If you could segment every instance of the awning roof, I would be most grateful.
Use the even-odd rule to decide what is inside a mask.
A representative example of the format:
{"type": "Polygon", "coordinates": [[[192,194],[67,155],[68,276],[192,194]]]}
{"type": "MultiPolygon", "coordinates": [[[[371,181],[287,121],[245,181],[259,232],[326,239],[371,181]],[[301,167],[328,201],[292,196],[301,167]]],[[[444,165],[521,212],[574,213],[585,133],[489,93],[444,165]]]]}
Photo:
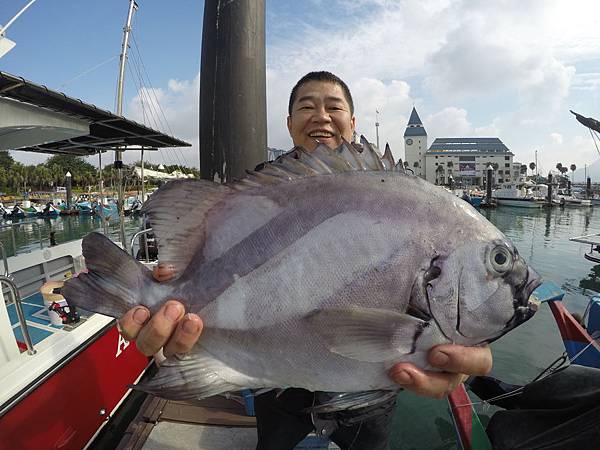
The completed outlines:
{"type": "MultiPolygon", "coordinates": [[[[89,122],[89,134],[68,139],[27,147],[17,148],[13,150],[49,153],[57,153],[81,155],[90,155],[103,151],[114,150],[118,147],[131,146],[152,148],[175,147],[190,147],[190,144],[109,112],[40,85],[35,84],[19,77],[0,71],[0,96],[77,118],[89,122]]],[[[127,148],[118,148],[123,151],[127,148]]]]}

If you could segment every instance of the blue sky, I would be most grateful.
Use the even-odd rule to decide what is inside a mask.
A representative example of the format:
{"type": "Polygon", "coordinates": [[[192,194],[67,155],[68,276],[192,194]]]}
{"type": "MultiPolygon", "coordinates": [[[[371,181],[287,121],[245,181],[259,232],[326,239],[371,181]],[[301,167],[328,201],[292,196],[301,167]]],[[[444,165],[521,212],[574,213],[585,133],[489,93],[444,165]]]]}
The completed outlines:
{"type": "MultiPolygon", "coordinates": [[[[568,109],[600,119],[600,3],[596,0],[334,0],[267,0],[267,89],[269,146],[287,148],[291,145],[285,125],[287,98],[294,82],[308,70],[331,70],[347,81],[355,98],[358,131],[375,140],[375,109],[380,110],[380,139],[389,142],[396,157],[403,157],[404,148],[402,136],[413,104],[425,125],[430,143],[437,137],[468,136],[499,136],[521,162],[532,162],[536,148],[541,169],[548,172],[558,162],[583,166],[599,159],[588,130],[576,122],[568,109]]],[[[38,0],[10,28],[6,35],[18,45],[0,61],[0,69],[113,111],[122,30],[127,12],[128,0],[38,0]]],[[[194,149],[171,151],[151,157],[157,161],[198,163],[197,113],[203,2],[188,0],[158,1],[140,0],[134,23],[134,37],[154,90],[140,94],[132,73],[128,71],[124,115],[140,122],[146,119],[140,99],[158,98],[169,125],[148,122],[194,144],[194,149]]],[[[11,0],[0,3],[0,23],[6,23],[28,0],[11,0]]],[[[15,153],[17,159],[32,160],[31,156],[15,153]]]]}

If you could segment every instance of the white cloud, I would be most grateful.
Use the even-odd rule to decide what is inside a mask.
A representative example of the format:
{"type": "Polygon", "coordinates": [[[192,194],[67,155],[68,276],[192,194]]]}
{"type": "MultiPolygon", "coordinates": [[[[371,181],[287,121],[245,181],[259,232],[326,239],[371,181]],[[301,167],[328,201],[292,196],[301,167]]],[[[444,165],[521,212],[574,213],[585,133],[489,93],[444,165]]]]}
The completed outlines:
{"type": "MultiPolygon", "coordinates": [[[[498,136],[523,161],[533,160],[533,149],[539,148],[544,166],[552,166],[566,155],[579,165],[596,157],[592,141],[567,130],[557,115],[573,103],[571,94],[600,91],[600,73],[589,61],[600,58],[600,36],[597,32],[600,3],[596,0],[505,0],[494,2],[458,0],[311,0],[309,8],[296,16],[285,16],[285,21],[266,25],[276,31],[267,43],[267,93],[268,145],[285,149],[292,145],[285,124],[289,92],[299,77],[312,70],[330,70],[343,78],[351,88],[355,101],[358,131],[375,142],[375,109],[379,110],[380,141],[390,143],[396,157],[403,157],[403,135],[411,107],[415,104],[425,124],[431,143],[436,136],[498,136]],[[327,18],[323,19],[322,8],[327,8],[327,18]]],[[[171,79],[167,84],[151,91],[142,91],[126,105],[127,116],[193,143],[193,149],[167,150],[150,158],[174,163],[179,159],[196,166],[198,161],[198,95],[199,79],[199,75],[192,80],[171,79]],[[171,128],[159,123],[160,110],[150,121],[149,107],[157,97],[171,128]]],[[[575,104],[580,110],[595,111],[594,96],[586,96],[575,104]]]]}
{"type": "Polygon", "coordinates": [[[562,144],[563,142],[563,138],[562,134],[558,133],[551,133],[550,136],[552,142],[556,144],[562,144]]]}
{"type": "Polygon", "coordinates": [[[445,137],[468,136],[473,135],[473,129],[472,125],[467,118],[467,111],[463,109],[454,107],[446,107],[438,112],[427,117],[425,120],[426,129],[429,136],[436,137],[445,137]]]}
{"type": "MultiPolygon", "coordinates": [[[[192,144],[192,147],[172,148],[161,149],[156,152],[145,152],[149,161],[155,163],[178,164],[189,166],[198,167],[199,163],[198,123],[199,74],[192,80],[169,80],[166,89],[160,88],[149,89],[144,88],[128,103],[126,112],[129,119],[142,123],[152,128],[173,136],[192,144]]],[[[140,156],[139,152],[124,152],[124,162],[131,162],[139,160],[140,156]]]]}

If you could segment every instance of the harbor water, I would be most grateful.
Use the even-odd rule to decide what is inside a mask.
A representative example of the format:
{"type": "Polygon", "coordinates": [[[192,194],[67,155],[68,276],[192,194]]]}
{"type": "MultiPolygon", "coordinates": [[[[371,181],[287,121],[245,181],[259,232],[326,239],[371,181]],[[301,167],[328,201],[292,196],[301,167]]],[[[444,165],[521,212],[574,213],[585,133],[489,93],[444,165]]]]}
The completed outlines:
{"type": "MultiPolygon", "coordinates": [[[[521,254],[544,279],[552,280],[566,291],[565,303],[569,311],[583,313],[589,296],[600,291],[600,265],[585,260],[583,254],[590,249],[588,245],[570,242],[568,238],[585,234],[600,233],[600,209],[586,208],[573,208],[531,209],[507,207],[480,211],[480,212],[510,238],[521,254]]],[[[527,323],[492,344],[494,363],[492,375],[510,383],[526,383],[531,380],[563,353],[564,348],[557,328],[547,305],[542,305],[536,315],[527,323]]],[[[456,448],[454,431],[445,401],[421,398],[403,391],[400,396],[392,438],[392,449],[449,449],[456,448]]],[[[14,244],[19,253],[39,248],[38,237],[40,234],[45,246],[49,245],[49,232],[53,231],[57,244],[79,238],[92,231],[103,229],[98,218],[86,216],[65,216],[54,219],[30,219],[13,223],[5,221],[0,229],[0,238],[9,256],[14,254],[14,244]]],[[[126,232],[130,238],[141,226],[140,218],[126,218],[126,232]]],[[[478,404],[476,409],[485,424],[494,410],[478,404]]],[[[118,222],[109,225],[110,238],[118,240],[118,222]]]]}
{"type": "MultiPolygon", "coordinates": [[[[535,209],[512,207],[500,207],[495,209],[480,210],[482,214],[498,227],[514,244],[522,256],[544,279],[553,281],[566,292],[564,304],[572,312],[583,313],[589,296],[600,292],[600,266],[585,259],[583,255],[589,250],[589,245],[572,242],[568,238],[587,234],[600,233],[600,208],[551,208],[535,209]]],[[[525,324],[506,335],[491,345],[494,361],[491,375],[509,383],[524,384],[531,381],[542,371],[563,354],[564,348],[558,329],[548,306],[543,304],[534,317],[525,324]]],[[[425,399],[404,392],[398,397],[399,403],[393,435],[393,449],[456,449],[455,434],[446,403],[435,400],[425,399]]],[[[475,408],[484,426],[496,409],[486,405],[476,404],[475,408]]],[[[478,402],[477,396],[471,395],[473,401],[478,402]]]]}

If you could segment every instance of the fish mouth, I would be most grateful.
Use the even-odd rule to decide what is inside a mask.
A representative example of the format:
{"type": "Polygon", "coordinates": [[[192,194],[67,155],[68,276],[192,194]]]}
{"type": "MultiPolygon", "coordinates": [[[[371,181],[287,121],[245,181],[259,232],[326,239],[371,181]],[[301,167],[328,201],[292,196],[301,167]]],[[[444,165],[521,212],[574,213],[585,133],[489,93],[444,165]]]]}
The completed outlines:
{"type": "Polygon", "coordinates": [[[529,265],[527,268],[527,276],[524,282],[515,289],[516,294],[513,300],[514,308],[514,313],[512,317],[506,324],[498,335],[486,341],[487,343],[491,343],[518,326],[530,319],[537,311],[540,303],[530,297],[533,291],[542,284],[543,280],[529,265]]]}
{"type": "Polygon", "coordinates": [[[534,290],[542,284],[542,279],[529,265],[527,268],[527,276],[523,283],[515,289],[516,294],[514,299],[515,305],[515,309],[526,307],[527,308],[534,306],[536,311],[539,303],[531,300],[530,297],[534,290]]]}

